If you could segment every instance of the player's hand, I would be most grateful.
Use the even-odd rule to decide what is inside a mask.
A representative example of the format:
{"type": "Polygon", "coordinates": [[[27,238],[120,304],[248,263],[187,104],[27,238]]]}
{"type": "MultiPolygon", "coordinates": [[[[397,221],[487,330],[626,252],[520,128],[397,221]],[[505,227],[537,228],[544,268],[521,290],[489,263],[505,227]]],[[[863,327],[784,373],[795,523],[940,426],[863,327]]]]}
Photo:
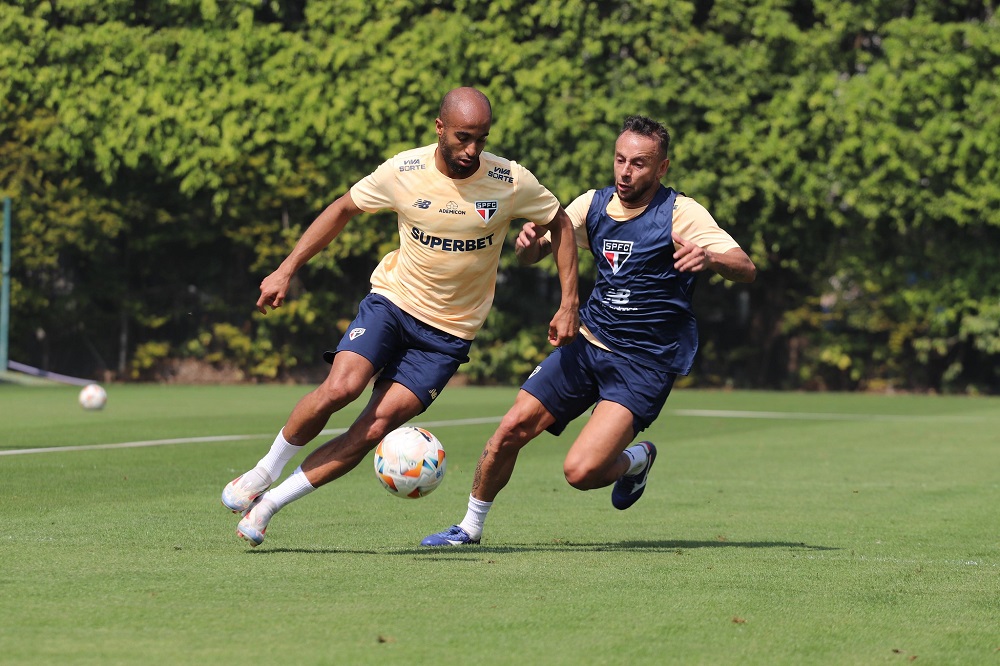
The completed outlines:
{"type": "Polygon", "coordinates": [[[530,265],[535,263],[544,257],[543,240],[546,232],[544,228],[529,222],[524,225],[515,242],[515,250],[518,260],[521,265],[530,265]]]}
{"type": "Polygon", "coordinates": [[[533,223],[529,222],[524,224],[521,231],[518,235],[515,242],[515,250],[520,251],[527,250],[538,243],[539,239],[545,232],[533,223]]]}
{"type": "Polygon", "coordinates": [[[278,271],[275,271],[264,279],[260,286],[261,295],[256,304],[257,310],[263,314],[267,313],[266,306],[270,306],[273,310],[281,307],[286,297],[290,280],[290,276],[284,274],[278,271]]]}
{"type": "Polygon", "coordinates": [[[673,256],[675,268],[681,272],[698,272],[706,270],[710,268],[712,263],[712,256],[710,252],[692,243],[681,237],[677,233],[672,233],[672,238],[675,244],[676,250],[673,256]]]}
{"type": "Polygon", "coordinates": [[[577,335],[580,327],[579,312],[578,308],[560,308],[555,314],[550,323],[548,335],[549,342],[556,347],[563,346],[571,342],[577,335]]]}

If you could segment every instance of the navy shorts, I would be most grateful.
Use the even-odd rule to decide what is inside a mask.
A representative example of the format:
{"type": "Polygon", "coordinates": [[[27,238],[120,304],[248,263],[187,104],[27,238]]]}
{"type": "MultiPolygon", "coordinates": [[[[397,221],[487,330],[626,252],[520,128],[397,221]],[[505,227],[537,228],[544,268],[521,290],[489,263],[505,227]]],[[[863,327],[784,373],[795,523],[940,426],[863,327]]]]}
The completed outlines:
{"type": "MultiPolygon", "coordinates": [[[[461,364],[469,360],[468,353],[472,342],[442,331],[407,314],[382,295],[370,293],[360,302],[358,314],[337,346],[336,352],[350,351],[361,355],[372,363],[379,378],[392,380],[405,386],[415,394],[427,408],[440,393],[461,364]]],[[[333,362],[334,352],[326,351],[323,359],[333,362]]]]}
{"type": "Polygon", "coordinates": [[[555,423],[546,430],[558,436],[569,423],[603,399],[620,404],[632,412],[634,435],[652,424],[662,409],[678,374],[649,368],[633,362],[624,356],[600,348],[578,335],[571,344],[557,349],[546,358],[523,384],[521,388],[535,397],[555,417],[555,423]]]}

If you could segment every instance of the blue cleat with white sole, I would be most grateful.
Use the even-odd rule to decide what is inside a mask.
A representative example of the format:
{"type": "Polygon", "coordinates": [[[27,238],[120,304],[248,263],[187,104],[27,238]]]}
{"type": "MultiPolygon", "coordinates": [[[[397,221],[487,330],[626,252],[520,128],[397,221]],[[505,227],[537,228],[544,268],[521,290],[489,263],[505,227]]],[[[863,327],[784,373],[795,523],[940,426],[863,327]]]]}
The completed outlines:
{"type": "Polygon", "coordinates": [[[469,545],[480,544],[480,539],[474,539],[462,528],[456,525],[451,527],[444,531],[427,536],[422,540],[421,545],[433,547],[448,546],[469,545]]]}
{"type": "Polygon", "coordinates": [[[611,496],[613,506],[617,509],[624,510],[632,506],[642,495],[645,489],[649,472],[655,460],[657,453],[656,447],[651,442],[643,441],[637,445],[645,448],[647,453],[647,463],[642,471],[633,475],[622,476],[615,484],[611,496]]]}

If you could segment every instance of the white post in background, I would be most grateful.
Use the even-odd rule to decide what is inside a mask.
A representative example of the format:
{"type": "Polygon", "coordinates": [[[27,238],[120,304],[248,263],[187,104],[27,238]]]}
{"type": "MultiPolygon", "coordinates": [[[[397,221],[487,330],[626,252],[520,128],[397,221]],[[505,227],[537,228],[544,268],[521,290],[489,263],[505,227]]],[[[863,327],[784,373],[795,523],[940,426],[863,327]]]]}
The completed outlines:
{"type": "Polygon", "coordinates": [[[10,197],[4,197],[3,229],[2,264],[2,286],[0,286],[0,373],[7,371],[8,366],[10,288],[11,240],[12,203],[10,197]]]}

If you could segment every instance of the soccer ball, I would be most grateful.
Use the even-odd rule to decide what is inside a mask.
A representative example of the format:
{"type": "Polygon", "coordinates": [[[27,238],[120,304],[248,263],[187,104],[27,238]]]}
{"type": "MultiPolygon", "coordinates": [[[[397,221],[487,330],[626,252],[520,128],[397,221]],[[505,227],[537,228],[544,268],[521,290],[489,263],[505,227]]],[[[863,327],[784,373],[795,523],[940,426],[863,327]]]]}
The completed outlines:
{"type": "Polygon", "coordinates": [[[410,426],[405,426],[390,432],[376,447],[374,457],[374,466],[377,477],[385,489],[395,496],[407,498],[420,498],[430,493],[442,482],[446,468],[446,454],[439,440],[430,432],[422,428],[410,426]]]}
{"type": "Polygon", "coordinates": [[[78,398],[79,404],[86,410],[99,410],[103,408],[107,401],[107,395],[105,389],[97,384],[87,384],[80,392],[78,398]]]}

